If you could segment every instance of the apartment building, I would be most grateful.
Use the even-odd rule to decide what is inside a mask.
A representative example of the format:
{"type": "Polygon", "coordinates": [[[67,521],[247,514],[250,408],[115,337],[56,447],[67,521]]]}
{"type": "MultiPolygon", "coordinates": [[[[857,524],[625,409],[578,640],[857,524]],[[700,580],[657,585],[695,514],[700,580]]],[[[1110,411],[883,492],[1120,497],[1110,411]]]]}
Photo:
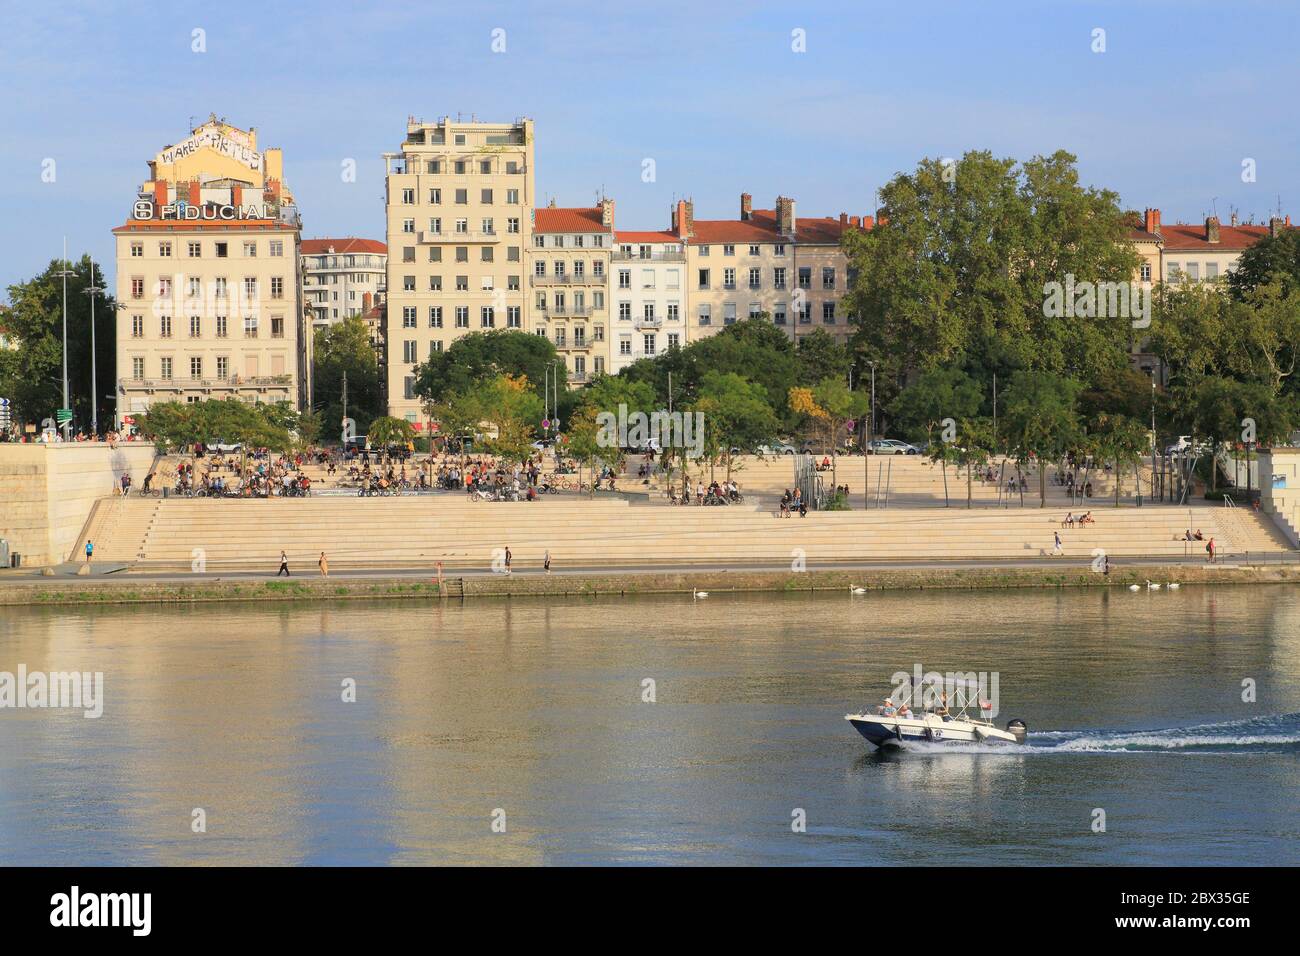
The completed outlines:
{"type": "Polygon", "coordinates": [[[137,192],[128,221],[113,229],[116,249],[115,295],[120,306],[116,321],[118,419],[146,410],[153,402],[235,397],[252,402],[290,401],[303,408],[310,402],[310,321],[301,301],[300,219],[293,197],[283,180],[283,161],[280,149],[259,150],[256,129],[242,130],[212,116],[179,143],[163,148],[149,163],[150,175],[137,192]]]}
{"type": "Polygon", "coordinates": [[[330,325],[350,316],[362,314],[385,295],[387,277],[387,246],[381,241],[350,237],[338,239],[322,238],[301,240],[301,251],[303,266],[305,303],[312,312],[314,325],[318,328],[330,325]]]}
{"type": "Polygon", "coordinates": [[[796,341],[816,328],[824,329],[839,341],[846,342],[853,328],[839,302],[849,287],[848,262],[839,244],[846,229],[872,229],[872,217],[797,218],[795,199],[777,197],[774,210],[754,209],[750,193],[740,196],[740,216],[733,220],[695,220],[692,201],[679,201],[673,216],[673,232],[685,239],[690,297],[688,340],[708,336],[741,319],[766,315],[796,341]]]}
{"type": "Polygon", "coordinates": [[[567,208],[552,206],[536,209],[528,258],[529,286],[532,296],[530,312],[533,331],[549,338],[565,362],[569,384],[575,387],[608,370],[609,353],[608,332],[610,326],[609,289],[615,202],[604,198],[597,207],[567,208]]]}
{"type": "Polygon", "coordinates": [[[503,124],[442,118],[434,123],[408,118],[406,137],[398,151],[384,154],[386,169],[387,297],[386,326],[388,413],[423,427],[421,404],[414,391],[415,366],[469,332],[504,328],[527,329],[528,294],[524,286],[525,250],[531,248],[534,198],[533,123],[529,118],[503,124]]]}
{"type": "Polygon", "coordinates": [[[641,358],[652,358],[663,351],[686,344],[688,296],[686,275],[687,257],[684,239],[673,231],[616,231],[612,257],[610,297],[612,319],[610,324],[608,370],[612,375],[641,358]]]}

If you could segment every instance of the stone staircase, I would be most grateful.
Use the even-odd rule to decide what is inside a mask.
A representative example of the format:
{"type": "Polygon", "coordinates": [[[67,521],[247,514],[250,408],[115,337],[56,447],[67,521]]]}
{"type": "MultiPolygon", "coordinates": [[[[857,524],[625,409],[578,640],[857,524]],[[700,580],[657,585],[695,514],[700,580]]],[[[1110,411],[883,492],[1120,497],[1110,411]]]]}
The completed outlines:
{"type": "Polygon", "coordinates": [[[331,568],[431,567],[439,560],[449,569],[487,569],[497,548],[511,547],[517,567],[537,567],[548,549],[558,570],[574,567],[789,565],[801,557],[811,567],[842,562],[1036,559],[1053,553],[1053,532],[1061,533],[1064,556],[1089,561],[1098,547],[1111,556],[1203,557],[1203,543],[1182,540],[1188,526],[1216,539],[1221,555],[1289,550],[1287,541],[1266,516],[1214,506],[1091,507],[1096,523],[1086,528],[1061,529],[1066,508],[894,508],[864,511],[809,513],[807,517],[777,518],[768,510],[751,504],[722,507],[639,506],[613,496],[548,495],[534,503],[469,502],[462,494],[445,493],[395,498],[315,497],[304,499],[113,499],[92,524],[97,558],[131,563],[137,569],[189,568],[196,548],[204,555],[208,570],[275,570],[282,547],[298,572],[314,568],[320,551],[328,553],[331,568]]]}

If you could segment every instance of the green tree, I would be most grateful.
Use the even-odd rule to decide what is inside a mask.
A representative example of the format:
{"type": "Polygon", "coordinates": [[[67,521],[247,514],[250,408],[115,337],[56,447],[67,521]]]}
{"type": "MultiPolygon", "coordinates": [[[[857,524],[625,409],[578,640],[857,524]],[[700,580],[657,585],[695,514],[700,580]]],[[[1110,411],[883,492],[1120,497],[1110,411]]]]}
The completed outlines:
{"type": "Polygon", "coordinates": [[[959,368],[948,367],[928,370],[922,373],[909,385],[903,389],[891,404],[889,410],[896,426],[908,439],[933,441],[935,428],[946,418],[961,420],[974,417],[980,410],[983,399],[979,384],[959,368]]]}
{"type": "Polygon", "coordinates": [[[451,393],[463,393],[479,383],[503,375],[525,378],[530,388],[540,397],[546,384],[548,366],[552,367],[551,376],[559,375],[559,383],[555,390],[562,397],[565,392],[566,372],[564,362],[558,359],[555,347],[546,336],[506,329],[471,333],[456,340],[446,351],[433,354],[428,361],[415,367],[415,393],[424,400],[438,402],[451,393]]]}
{"type": "Polygon", "coordinates": [[[810,388],[826,378],[846,378],[852,365],[852,359],[847,348],[836,341],[832,335],[822,328],[815,328],[811,333],[801,336],[796,347],[796,384],[810,388]]]}
{"type": "Polygon", "coordinates": [[[732,448],[751,449],[758,443],[769,440],[777,426],[776,415],[768,402],[763,388],[735,373],[710,372],[705,377],[693,410],[702,413],[705,432],[705,446],[720,455],[726,466],[726,477],[730,480],[732,468],[732,448]]]}
{"type": "Polygon", "coordinates": [[[275,405],[251,404],[231,397],[218,400],[206,400],[194,403],[176,402],[155,403],[145,413],[136,415],[137,427],[142,434],[152,437],[165,448],[183,448],[197,443],[212,444],[240,444],[244,449],[264,447],[277,452],[287,451],[295,446],[294,436],[286,425],[284,409],[275,405]]]}
{"type": "Polygon", "coordinates": [[[852,344],[854,353],[878,356],[886,405],[906,372],[963,363],[983,386],[998,369],[1015,368],[1064,374],[1075,368],[1091,373],[1126,365],[1131,317],[1116,314],[1065,319],[1051,315],[1045,305],[1049,284],[1070,278],[1095,283],[1130,283],[1139,258],[1127,238],[1128,227],[1115,193],[1081,186],[1073,156],[1063,152],[1018,163],[983,152],[969,152],[953,165],[927,158],[912,173],[900,174],[882,189],[881,224],[869,231],[849,230],[843,244],[856,278],[843,304],[857,325],[852,344]]]}
{"type": "Polygon", "coordinates": [[[1244,299],[1252,292],[1263,286],[1280,281],[1287,293],[1300,288],[1300,230],[1285,228],[1276,235],[1266,236],[1246,249],[1238,259],[1234,269],[1228,273],[1227,284],[1234,297],[1244,299]]]}
{"type": "Polygon", "coordinates": [[[1081,428],[1077,404],[1081,388],[1080,383],[1070,378],[1052,373],[1024,371],[1014,374],[1002,398],[1001,430],[1006,439],[1010,450],[1022,467],[1033,461],[1037,463],[1040,489],[1040,507],[1046,507],[1046,467],[1079,441],[1081,428]]]}
{"type": "Polygon", "coordinates": [[[313,394],[316,407],[320,409],[322,433],[330,436],[342,434],[344,414],[342,400],[344,374],[347,381],[347,416],[355,421],[355,434],[366,434],[371,420],[384,413],[380,371],[375,351],[369,340],[369,332],[365,321],[359,316],[351,316],[316,333],[313,351],[313,394]]]}
{"type": "Polygon", "coordinates": [[[371,447],[381,449],[390,445],[403,445],[414,439],[415,431],[413,424],[404,419],[391,416],[379,416],[370,422],[366,437],[371,447]]]}
{"type": "MultiPolygon", "coordinates": [[[[62,406],[63,326],[63,279],[57,274],[66,267],[74,273],[67,277],[67,351],[69,390],[74,429],[91,428],[91,297],[85,293],[92,283],[101,290],[109,286],[97,264],[92,272],[90,258],[85,255],[74,262],[52,261],[43,272],[28,281],[7,287],[11,306],[0,318],[0,322],[18,347],[0,366],[0,394],[12,400],[14,421],[39,423],[62,406]]],[[[101,291],[94,296],[97,400],[101,430],[112,426],[116,404],[104,396],[116,393],[116,301],[101,291]]]]}

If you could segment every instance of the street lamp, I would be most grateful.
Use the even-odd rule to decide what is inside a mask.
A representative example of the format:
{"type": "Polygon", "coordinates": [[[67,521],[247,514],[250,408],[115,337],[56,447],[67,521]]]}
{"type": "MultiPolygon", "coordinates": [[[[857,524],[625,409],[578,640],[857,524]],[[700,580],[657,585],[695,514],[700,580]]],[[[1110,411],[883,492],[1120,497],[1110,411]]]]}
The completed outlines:
{"type": "Polygon", "coordinates": [[[97,406],[98,402],[97,383],[97,368],[95,318],[95,300],[98,294],[105,290],[95,284],[95,270],[92,256],[90,263],[90,276],[89,283],[83,291],[90,299],[90,312],[92,381],[91,388],[92,414],[92,434],[98,436],[98,429],[97,406]]]}
{"type": "MultiPolygon", "coordinates": [[[[63,240],[63,268],[54,274],[62,278],[62,332],[63,344],[62,367],[62,409],[70,409],[67,355],[67,276],[76,275],[75,271],[68,268],[66,235],[63,240]]],[[[65,442],[70,439],[71,417],[63,425],[65,442]]]]}
{"type": "Polygon", "coordinates": [[[868,364],[871,371],[871,405],[869,429],[866,442],[864,446],[864,511],[869,507],[869,451],[871,442],[874,438],[875,418],[875,373],[876,361],[869,359],[868,364]]]}

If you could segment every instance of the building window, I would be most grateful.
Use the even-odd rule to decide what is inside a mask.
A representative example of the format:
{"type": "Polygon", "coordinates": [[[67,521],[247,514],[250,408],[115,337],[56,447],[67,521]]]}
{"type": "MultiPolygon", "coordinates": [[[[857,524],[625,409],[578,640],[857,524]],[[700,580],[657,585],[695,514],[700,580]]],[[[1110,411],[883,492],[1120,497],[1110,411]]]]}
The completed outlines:
{"type": "Polygon", "coordinates": [[[430,306],[428,316],[429,327],[440,329],[443,327],[443,315],[441,306],[430,306]]]}
{"type": "Polygon", "coordinates": [[[759,289],[761,286],[761,270],[758,268],[751,268],[749,271],[749,279],[748,283],[750,289],[759,289]]]}
{"type": "Polygon", "coordinates": [[[172,243],[169,241],[159,242],[159,256],[163,258],[170,258],[172,255],[172,243]]]}
{"type": "Polygon", "coordinates": [[[172,357],[162,357],[160,360],[160,378],[166,381],[172,380],[172,357]]]}
{"type": "Polygon", "coordinates": [[[698,324],[701,326],[707,326],[711,325],[711,308],[709,304],[700,304],[698,310],[698,324]]]}
{"type": "Polygon", "coordinates": [[[224,356],[218,356],[216,359],[216,371],[218,380],[224,381],[228,378],[229,372],[229,358],[224,356]]]}
{"type": "Polygon", "coordinates": [[[455,310],[455,319],[457,328],[468,328],[469,324],[469,308],[466,306],[457,306],[455,310]]]}
{"type": "Polygon", "coordinates": [[[723,276],[723,288],[727,290],[734,290],[736,287],[736,270],[733,268],[725,268],[723,276]]]}
{"type": "Polygon", "coordinates": [[[822,316],[824,324],[835,324],[835,301],[825,301],[822,306],[822,316]]]}
{"type": "Polygon", "coordinates": [[[143,379],[144,375],[144,361],[143,357],[132,357],[132,378],[138,381],[143,379]]]}
{"type": "Polygon", "coordinates": [[[225,242],[215,242],[215,253],[216,257],[223,258],[228,257],[228,244],[225,242]]]}
{"type": "Polygon", "coordinates": [[[284,299],[284,281],[282,277],[271,277],[271,299],[284,299]]]}
{"type": "Polygon", "coordinates": [[[752,302],[749,307],[748,317],[752,320],[760,318],[763,311],[760,303],[752,302]]]}
{"type": "Polygon", "coordinates": [[[201,255],[201,243],[197,241],[192,241],[187,244],[187,253],[190,258],[199,258],[201,255]]]}
{"type": "Polygon", "coordinates": [[[139,258],[143,257],[143,242],[132,242],[130,246],[130,255],[134,258],[139,258]]]}
{"type": "Polygon", "coordinates": [[[735,256],[735,248],[734,244],[723,244],[723,256],[735,256]]]}
{"type": "Polygon", "coordinates": [[[164,315],[160,317],[160,337],[167,338],[171,337],[172,333],[172,320],[171,316],[164,315]]]}
{"type": "Polygon", "coordinates": [[[257,246],[255,241],[243,242],[243,253],[245,257],[257,257],[257,246]]]}
{"type": "Polygon", "coordinates": [[[507,327],[515,329],[521,328],[521,308],[518,306],[507,306],[507,327]]]}
{"type": "Polygon", "coordinates": [[[620,269],[618,275],[618,288],[623,289],[631,289],[631,274],[630,270],[624,269],[620,269]]]}
{"type": "Polygon", "coordinates": [[[415,204],[415,189],[411,188],[404,188],[402,191],[402,204],[409,205],[415,204]]]}
{"type": "Polygon", "coordinates": [[[282,315],[273,315],[270,317],[271,325],[271,338],[283,338],[284,334],[284,319],[282,315]]]}
{"type": "Polygon", "coordinates": [[[134,299],[142,299],[144,296],[144,283],[145,281],[143,277],[131,277],[131,297],[134,299]]]}
{"type": "Polygon", "coordinates": [[[190,373],[192,379],[202,379],[202,357],[195,356],[190,358],[190,373]]]}
{"type": "Polygon", "coordinates": [[[459,205],[468,205],[468,189],[455,189],[455,203],[459,205]]]}
{"type": "Polygon", "coordinates": [[[402,308],[402,322],[403,328],[415,328],[417,323],[417,309],[413,306],[408,306],[402,308]]]}
{"type": "Polygon", "coordinates": [[[830,290],[835,288],[835,269],[832,267],[823,267],[822,272],[822,285],[824,290],[830,290]]]}
{"type": "Polygon", "coordinates": [[[190,317],[190,337],[194,337],[196,338],[201,336],[201,318],[196,315],[190,317]]]}
{"type": "Polygon", "coordinates": [[[244,333],[246,338],[258,338],[258,318],[255,316],[246,316],[244,319],[244,333]]]}
{"type": "Polygon", "coordinates": [[[273,240],[269,242],[269,257],[283,257],[284,247],[283,241],[279,240],[273,240]]]}
{"type": "Polygon", "coordinates": [[[139,338],[143,337],[144,333],[144,321],[142,315],[134,315],[132,318],[132,337],[139,338]]]}
{"type": "Polygon", "coordinates": [[[631,315],[632,303],[628,301],[623,301],[618,304],[618,318],[621,320],[631,320],[631,315]]]}
{"type": "Polygon", "coordinates": [[[228,323],[228,317],[224,315],[219,315],[215,317],[216,335],[219,339],[227,337],[228,323]]]}
{"type": "Polygon", "coordinates": [[[733,303],[725,303],[723,320],[725,325],[730,325],[735,323],[736,319],[736,305],[733,303]]]}
{"type": "Polygon", "coordinates": [[[800,288],[807,289],[811,289],[811,267],[799,267],[798,272],[798,283],[800,288]]]}
{"type": "Polygon", "coordinates": [[[671,350],[679,347],[680,339],[680,335],[677,333],[670,333],[667,335],[668,347],[671,350]]]}
{"type": "Polygon", "coordinates": [[[418,361],[417,350],[417,340],[405,340],[403,343],[403,353],[404,361],[408,364],[413,364],[418,361]]]}

